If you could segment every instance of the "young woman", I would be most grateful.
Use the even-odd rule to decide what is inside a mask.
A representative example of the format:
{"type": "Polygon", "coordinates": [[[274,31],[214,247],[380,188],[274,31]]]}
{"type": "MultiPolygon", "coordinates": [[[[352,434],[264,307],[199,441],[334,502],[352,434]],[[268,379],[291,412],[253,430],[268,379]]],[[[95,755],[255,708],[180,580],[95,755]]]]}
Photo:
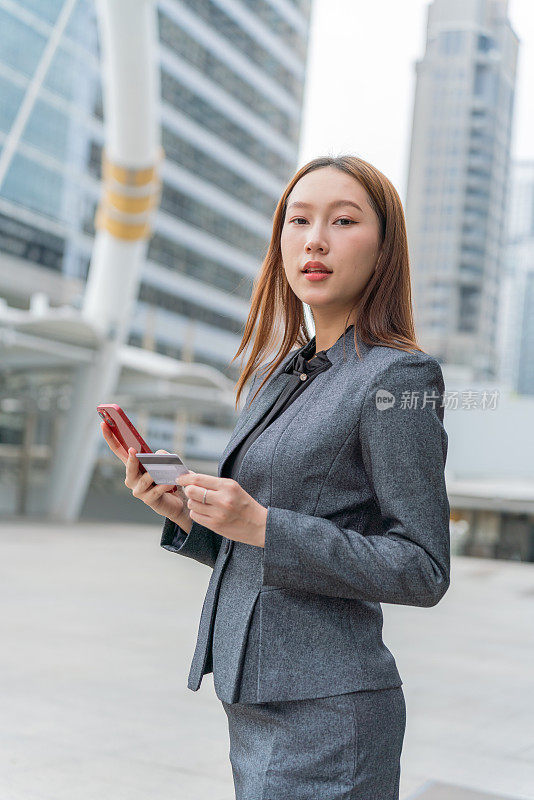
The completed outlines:
{"type": "Polygon", "coordinates": [[[236,800],[398,800],[401,753],[405,728],[405,706],[402,684],[393,656],[382,640],[382,602],[427,607],[435,605],[448,589],[450,572],[449,507],[444,477],[448,438],[443,426],[443,379],[439,362],[416,345],[413,325],[407,240],[401,200],[389,180],[372,165],[354,156],[317,158],[302,167],[290,181],[275,210],[271,243],[255,286],[244,336],[236,357],[252,342],[252,351],[238,383],[237,403],[244,384],[254,374],[244,409],[219,463],[218,476],[190,473],[178,479],[188,498],[187,505],[140,473],[132,450],[126,463],[126,484],[136,496],[165,518],[161,546],[213,567],[187,686],[196,692],[205,673],[213,672],[215,690],[227,715],[236,800]],[[305,302],[313,315],[315,335],[310,338],[303,311],[305,302]],[[266,352],[276,355],[259,374],[266,352]]]}

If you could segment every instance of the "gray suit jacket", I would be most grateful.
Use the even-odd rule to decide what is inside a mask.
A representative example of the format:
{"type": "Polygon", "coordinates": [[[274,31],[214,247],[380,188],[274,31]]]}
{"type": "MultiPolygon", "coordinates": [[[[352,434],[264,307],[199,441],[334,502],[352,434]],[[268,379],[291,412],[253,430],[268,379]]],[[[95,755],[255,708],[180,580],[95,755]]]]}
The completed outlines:
{"type": "MultiPolygon", "coordinates": [[[[201,615],[198,636],[187,687],[198,691],[203,675],[213,670],[216,695],[226,702],[265,702],[319,697],[359,690],[394,687],[402,684],[393,656],[382,640],[382,603],[432,607],[443,597],[450,583],[449,507],[444,476],[448,439],[443,424],[443,376],[438,360],[423,352],[408,353],[384,346],[369,347],[358,339],[362,360],[357,359],[351,330],[327,351],[333,366],[316,376],[309,388],[263,431],[244,456],[238,483],[268,510],[265,549],[232,541],[195,522],[188,534],[166,518],[160,545],[213,567],[201,615]],[[209,641],[213,640],[213,664],[209,656],[209,641]]],[[[251,405],[250,400],[261,379],[256,374],[233,434],[219,461],[219,477],[228,457],[273,403],[291,376],[282,371],[294,350],[284,360],[251,405]]]]}

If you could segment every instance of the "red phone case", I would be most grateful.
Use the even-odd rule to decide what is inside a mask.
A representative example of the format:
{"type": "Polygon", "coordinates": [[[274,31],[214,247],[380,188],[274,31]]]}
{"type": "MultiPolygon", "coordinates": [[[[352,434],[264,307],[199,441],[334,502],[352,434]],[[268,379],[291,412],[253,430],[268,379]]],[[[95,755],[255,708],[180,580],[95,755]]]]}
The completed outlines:
{"type": "MultiPolygon", "coordinates": [[[[153,452],[141,436],[126,414],[118,404],[98,404],[97,409],[99,414],[109,427],[115,437],[124,449],[127,456],[129,447],[134,447],[136,452],[145,453],[151,453],[153,452]]],[[[144,473],[147,469],[139,462],[139,470],[144,473]]],[[[168,491],[173,492],[177,491],[178,486],[174,486],[168,491]]]]}

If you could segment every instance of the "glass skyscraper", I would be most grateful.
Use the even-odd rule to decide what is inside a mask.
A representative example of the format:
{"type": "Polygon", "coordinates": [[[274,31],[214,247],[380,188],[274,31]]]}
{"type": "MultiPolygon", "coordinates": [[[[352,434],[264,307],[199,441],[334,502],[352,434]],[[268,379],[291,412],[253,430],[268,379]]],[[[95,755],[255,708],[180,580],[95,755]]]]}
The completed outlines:
{"type": "Polygon", "coordinates": [[[518,40],[507,17],[508,0],[434,0],[428,9],[426,54],[418,63],[406,208],[407,223],[413,276],[415,323],[421,345],[443,362],[471,367],[474,378],[494,378],[497,373],[497,334],[506,231],[508,182],[518,40]]]}
{"type": "Polygon", "coordinates": [[[501,348],[500,375],[503,382],[514,391],[523,395],[534,395],[534,161],[516,161],[512,165],[505,265],[503,281],[503,310],[499,340],[501,348]]]}

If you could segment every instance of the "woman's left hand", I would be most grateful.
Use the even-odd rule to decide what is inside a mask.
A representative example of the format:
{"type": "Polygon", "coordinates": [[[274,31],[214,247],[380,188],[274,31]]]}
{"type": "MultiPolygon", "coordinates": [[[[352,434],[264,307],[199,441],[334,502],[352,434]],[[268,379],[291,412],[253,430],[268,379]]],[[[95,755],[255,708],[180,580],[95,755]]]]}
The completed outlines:
{"type": "Polygon", "coordinates": [[[191,472],[178,476],[176,483],[182,486],[188,499],[187,506],[190,518],[226,538],[264,548],[267,513],[267,509],[259,503],[234,480],[229,478],[221,478],[205,474],[191,472]],[[206,503],[201,501],[207,488],[206,503]]]}

